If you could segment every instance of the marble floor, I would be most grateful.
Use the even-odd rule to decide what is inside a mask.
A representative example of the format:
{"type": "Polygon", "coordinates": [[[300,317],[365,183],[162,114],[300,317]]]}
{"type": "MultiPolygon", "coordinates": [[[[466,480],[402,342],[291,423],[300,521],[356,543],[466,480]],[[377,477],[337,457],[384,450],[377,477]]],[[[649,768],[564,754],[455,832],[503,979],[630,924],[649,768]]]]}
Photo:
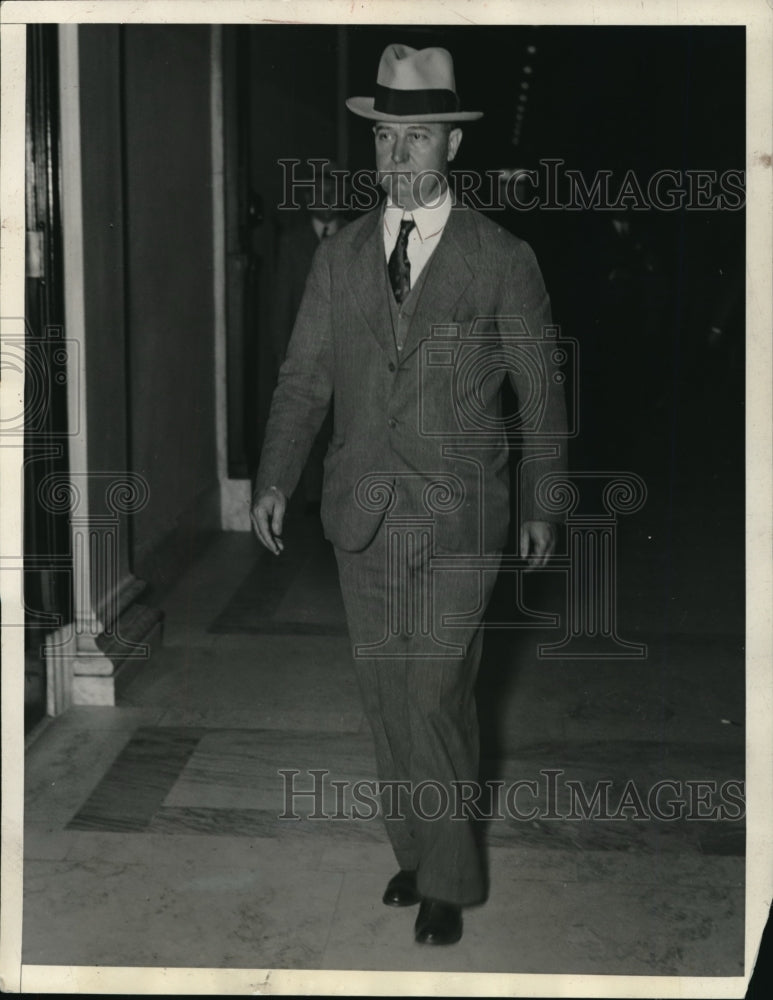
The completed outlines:
{"type": "MultiPolygon", "coordinates": [[[[297,770],[307,790],[309,768],[327,769],[330,779],[353,781],[373,777],[372,749],[334,602],[320,597],[321,616],[333,626],[294,631],[264,625],[250,633],[232,623],[244,587],[254,587],[256,548],[250,536],[233,534],[218,537],[164,601],[164,647],[136,676],[115,708],[76,706],[45,728],[26,753],[24,963],[32,965],[145,966],[252,969],[377,970],[729,977],[743,975],[745,861],[743,823],[730,807],[726,817],[657,819],[637,814],[637,801],[664,778],[702,794],[687,782],[710,782],[727,790],[743,777],[743,665],[739,642],[731,636],[651,635],[646,663],[539,661],[534,654],[537,635],[487,637],[480,696],[484,773],[506,783],[531,779],[544,806],[546,769],[587,788],[606,780],[613,803],[629,802],[621,817],[589,820],[545,817],[489,821],[486,832],[490,895],[486,904],[465,911],[465,937],[451,949],[417,947],[411,931],[415,912],[384,908],[379,897],[395,866],[380,821],[335,822],[336,787],[324,783],[318,800],[327,819],[313,819],[311,796],[296,798],[298,819],[278,818],[287,807],[288,771],[297,770]]],[[[288,621],[287,601],[272,604],[279,621],[288,621]]]]}

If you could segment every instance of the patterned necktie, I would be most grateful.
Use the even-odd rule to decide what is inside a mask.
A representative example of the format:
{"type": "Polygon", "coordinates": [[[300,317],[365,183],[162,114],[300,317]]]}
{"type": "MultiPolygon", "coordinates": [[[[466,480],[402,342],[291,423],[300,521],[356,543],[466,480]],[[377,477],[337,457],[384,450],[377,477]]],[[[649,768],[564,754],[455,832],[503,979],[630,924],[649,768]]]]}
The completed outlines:
{"type": "Polygon", "coordinates": [[[400,229],[396,243],[388,262],[388,272],[395,299],[398,304],[402,303],[410,291],[410,264],[407,254],[407,244],[409,235],[416,223],[412,220],[404,219],[400,224],[400,229]]]}

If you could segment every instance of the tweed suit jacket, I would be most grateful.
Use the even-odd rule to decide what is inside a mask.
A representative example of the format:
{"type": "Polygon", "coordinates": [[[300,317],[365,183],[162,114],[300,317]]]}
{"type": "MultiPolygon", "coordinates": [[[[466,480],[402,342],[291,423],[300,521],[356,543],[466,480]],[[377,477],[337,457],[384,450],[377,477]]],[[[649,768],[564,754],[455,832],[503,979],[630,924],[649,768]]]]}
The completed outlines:
{"type": "Polygon", "coordinates": [[[385,514],[433,517],[437,550],[472,554],[502,550],[511,514],[507,436],[501,422],[501,389],[506,367],[521,408],[528,408],[534,431],[526,434],[521,465],[520,519],[551,519],[537,504],[535,484],[544,473],[564,470],[561,448],[555,446],[566,424],[564,396],[542,329],[550,323],[549,300],[534,255],[528,245],[472,209],[455,205],[416,296],[403,303],[408,327],[402,351],[396,349],[382,232],[383,209],[375,209],[321,244],[316,253],[272,403],[256,484],[257,492],[273,485],[289,496],[295,488],[314,437],[333,397],[335,429],[326,459],[321,514],[326,536],[340,549],[356,552],[368,546],[385,514]],[[502,363],[507,343],[516,362],[502,363]]]}

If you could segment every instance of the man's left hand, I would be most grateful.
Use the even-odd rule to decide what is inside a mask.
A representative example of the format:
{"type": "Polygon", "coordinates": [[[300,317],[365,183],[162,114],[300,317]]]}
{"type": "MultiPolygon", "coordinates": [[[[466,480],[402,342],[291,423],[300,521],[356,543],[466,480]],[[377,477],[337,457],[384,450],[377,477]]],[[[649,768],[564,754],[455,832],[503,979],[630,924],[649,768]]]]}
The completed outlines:
{"type": "Polygon", "coordinates": [[[526,521],[521,524],[520,535],[520,554],[522,558],[528,558],[530,568],[546,565],[556,543],[556,530],[553,522],[543,521],[526,521]]]}

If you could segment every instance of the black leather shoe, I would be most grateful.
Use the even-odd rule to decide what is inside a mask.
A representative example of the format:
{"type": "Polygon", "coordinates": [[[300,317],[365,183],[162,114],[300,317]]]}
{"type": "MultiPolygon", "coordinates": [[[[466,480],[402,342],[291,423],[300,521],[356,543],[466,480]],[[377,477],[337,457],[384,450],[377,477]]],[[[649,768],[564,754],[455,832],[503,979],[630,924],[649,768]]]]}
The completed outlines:
{"type": "Polygon", "coordinates": [[[417,889],[416,878],[416,872],[412,870],[402,870],[390,879],[382,898],[385,905],[401,907],[416,905],[421,899],[417,889]]]}
{"type": "Polygon", "coordinates": [[[461,906],[426,898],[422,901],[415,925],[415,941],[423,944],[446,945],[456,943],[462,936],[462,923],[461,906]]]}

